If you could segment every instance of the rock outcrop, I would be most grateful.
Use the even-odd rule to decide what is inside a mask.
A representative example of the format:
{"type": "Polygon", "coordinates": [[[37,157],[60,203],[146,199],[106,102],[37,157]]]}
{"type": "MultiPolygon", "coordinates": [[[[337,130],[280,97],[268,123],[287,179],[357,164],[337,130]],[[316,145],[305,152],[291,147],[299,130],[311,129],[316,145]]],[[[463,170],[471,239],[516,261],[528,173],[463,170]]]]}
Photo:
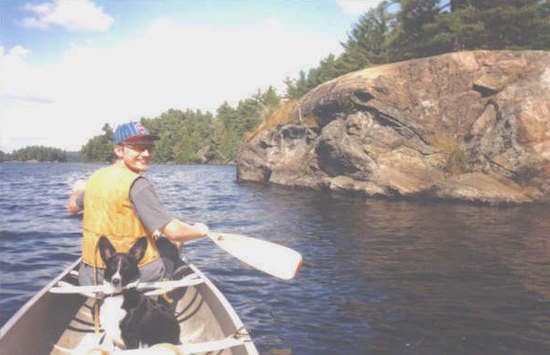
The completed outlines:
{"type": "Polygon", "coordinates": [[[473,201],[493,204],[547,201],[550,196],[550,53],[541,51],[473,51],[455,53],[374,67],[347,74],[318,86],[302,98],[293,109],[293,123],[275,127],[260,133],[242,145],[237,162],[237,177],[239,181],[251,181],[371,196],[406,197],[428,197],[473,201]]]}

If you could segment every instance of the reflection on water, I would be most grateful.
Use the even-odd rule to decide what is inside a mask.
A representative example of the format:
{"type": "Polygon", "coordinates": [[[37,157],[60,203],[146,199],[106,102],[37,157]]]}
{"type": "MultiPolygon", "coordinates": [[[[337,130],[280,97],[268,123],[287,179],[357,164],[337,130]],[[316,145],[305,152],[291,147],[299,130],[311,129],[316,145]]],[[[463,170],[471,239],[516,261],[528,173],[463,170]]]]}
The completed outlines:
{"type": "MultiPolygon", "coordinates": [[[[325,353],[376,354],[537,354],[550,351],[550,275],[548,269],[550,259],[548,207],[539,205],[498,208],[451,203],[355,199],[265,186],[236,184],[234,167],[212,166],[154,166],[148,174],[155,183],[164,202],[175,216],[208,223],[210,228],[261,237],[294,248],[304,255],[304,264],[298,277],[291,281],[278,281],[246,267],[207,241],[196,242],[184,248],[186,255],[211,277],[234,306],[263,353],[273,349],[289,349],[296,354],[325,353]]],[[[72,182],[89,174],[98,166],[79,164],[38,165],[16,164],[1,166],[0,199],[2,218],[0,248],[2,255],[1,299],[2,323],[28,298],[80,253],[80,218],[66,215],[64,207],[72,182]]]]}

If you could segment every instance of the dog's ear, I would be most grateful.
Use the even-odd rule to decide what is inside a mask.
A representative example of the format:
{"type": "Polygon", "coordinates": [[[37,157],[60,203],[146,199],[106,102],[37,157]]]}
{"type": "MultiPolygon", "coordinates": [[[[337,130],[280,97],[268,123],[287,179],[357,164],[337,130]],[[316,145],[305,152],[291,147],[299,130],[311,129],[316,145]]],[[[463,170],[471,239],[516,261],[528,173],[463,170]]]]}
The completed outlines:
{"type": "Polygon", "coordinates": [[[147,241],[147,237],[140,237],[131,248],[129,252],[129,254],[135,257],[135,258],[138,262],[142,259],[144,255],[148,245],[147,241]]]}
{"type": "Polygon", "coordinates": [[[108,259],[110,259],[116,252],[115,248],[113,246],[108,239],[104,236],[103,236],[99,239],[98,243],[98,247],[100,252],[100,254],[104,262],[106,263],[108,259]]]}

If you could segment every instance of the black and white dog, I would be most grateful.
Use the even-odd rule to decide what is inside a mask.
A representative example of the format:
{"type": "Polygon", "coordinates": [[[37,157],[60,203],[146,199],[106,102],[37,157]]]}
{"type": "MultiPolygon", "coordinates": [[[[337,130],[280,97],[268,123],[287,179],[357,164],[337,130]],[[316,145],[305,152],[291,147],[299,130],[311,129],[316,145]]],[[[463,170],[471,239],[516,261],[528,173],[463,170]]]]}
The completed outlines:
{"type": "Polygon", "coordinates": [[[150,346],[159,343],[179,344],[179,338],[180,330],[178,321],[168,307],[153,300],[140,293],[136,288],[140,275],[138,264],[143,257],[147,248],[147,241],[146,237],[139,238],[127,253],[117,253],[114,247],[106,237],[100,237],[98,244],[100,254],[106,265],[104,282],[111,290],[104,300],[100,310],[100,323],[105,331],[107,344],[113,344],[120,348],[132,349],[150,346]]]}

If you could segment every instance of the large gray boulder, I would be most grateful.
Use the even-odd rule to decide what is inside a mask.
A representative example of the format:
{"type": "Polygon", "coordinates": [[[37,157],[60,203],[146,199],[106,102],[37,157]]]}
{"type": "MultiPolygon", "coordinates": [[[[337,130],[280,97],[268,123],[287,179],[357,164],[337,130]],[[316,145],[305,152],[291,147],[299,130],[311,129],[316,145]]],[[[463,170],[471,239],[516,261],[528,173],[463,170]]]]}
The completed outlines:
{"type": "Polygon", "coordinates": [[[318,86],[302,98],[294,108],[292,123],[263,131],[242,145],[237,162],[237,177],[239,181],[249,181],[373,196],[406,197],[430,197],[494,203],[518,203],[549,200],[550,192],[550,53],[541,51],[474,51],[455,53],[374,67],[347,74],[318,86]]]}

